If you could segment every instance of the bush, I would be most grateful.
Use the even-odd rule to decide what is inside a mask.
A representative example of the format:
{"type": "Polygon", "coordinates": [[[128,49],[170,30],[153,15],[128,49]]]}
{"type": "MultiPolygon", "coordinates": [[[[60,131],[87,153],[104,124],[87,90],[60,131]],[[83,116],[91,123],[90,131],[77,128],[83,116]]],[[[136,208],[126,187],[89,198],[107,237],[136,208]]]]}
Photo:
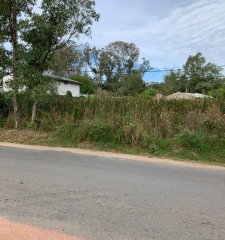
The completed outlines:
{"type": "Polygon", "coordinates": [[[140,94],[140,96],[145,97],[155,97],[158,92],[156,89],[155,89],[149,88],[151,89],[148,89],[144,91],[140,94]]]}
{"type": "Polygon", "coordinates": [[[203,150],[207,148],[208,146],[207,140],[205,136],[202,134],[197,132],[185,131],[180,136],[182,145],[187,148],[189,149],[196,150],[203,150]]]}
{"type": "Polygon", "coordinates": [[[63,125],[57,128],[56,132],[55,134],[59,137],[65,140],[67,140],[76,143],[84,141],[108,142],[113,142],[114,140],[111,129],[108,123],[105,123],[97,119],[93,119],[95,120],[84,121],[78,124],[68,125],[63,125]]]}
{"type": "Polygon", "coordinates": [[[220,122],[217,120],[213,120],[206,118],[208,119],[203,120],[201,126],[205,132],[211,134],[215,134],[219,135],[224,134],[223,128],[221,122],[220,122]]]}
{"type": "Polygon", "coordinates": [[[93,81],[89,76],[71,76],[70,78],[73,80],[81,83],[80,90],[82,94],[87,94],[89,95],[94,93],[94,87],[95,89],[93,81]]]}
{"type": "Polygon", "coordinates": [[[80,141],[80,139],[78,139],[78,135],[79,137],[81,136],[77,134],[77,125],[68,125],[64,124],[56,128],[56,130],[54,134],[54,136],[61,140],[63,143],[67,143],[74,144],[80,141]]]}
{"type": "Polygon", "coordinates": [[[88,128],[87,129],[87,139],[91,141],[107,142],[111,142],[114,140],[110,125],[106,122],[104,122],[98,119],[96,119],[86,123],[84,127],[88,128]]]}

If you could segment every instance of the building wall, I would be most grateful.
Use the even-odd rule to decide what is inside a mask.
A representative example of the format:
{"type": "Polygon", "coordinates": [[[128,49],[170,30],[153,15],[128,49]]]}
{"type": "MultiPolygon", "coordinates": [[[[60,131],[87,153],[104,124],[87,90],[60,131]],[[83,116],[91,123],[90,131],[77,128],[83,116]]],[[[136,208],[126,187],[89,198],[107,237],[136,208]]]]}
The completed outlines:
{"type": "Polygon", "coordinates": [[[6,75],[8,76],[5,76],[4,75],[2,84],[3,88],[3,92],[8,92],[12,90],[9,86],[9,82],[14,79],[13,78],[11,75],[6,75]]]}
{"type": "MultiPolygon", "coordinates": [[[[58,92],[59,95],[66,95],[69,90],[71,92],[73,97],[79,97],[81,96],[80,91],[80,85],[76,84],[67,83],[63,82],[57,82],[58,92]]],[[[3,77],[3,92],[8,92],[12,90],[8,85],[8,83],[14,78],[10,75],[6,75],[8,76],[3,77]]]]}
{"type": "Polygon", "coordinates": [[[67,83],[67,84],[63,82],[59,82],[58,85],[58,94],[61,95],[66,95],[69,90],[71,92],[73,97],[80,97],[80,85],[76,84],[67,83]]]}

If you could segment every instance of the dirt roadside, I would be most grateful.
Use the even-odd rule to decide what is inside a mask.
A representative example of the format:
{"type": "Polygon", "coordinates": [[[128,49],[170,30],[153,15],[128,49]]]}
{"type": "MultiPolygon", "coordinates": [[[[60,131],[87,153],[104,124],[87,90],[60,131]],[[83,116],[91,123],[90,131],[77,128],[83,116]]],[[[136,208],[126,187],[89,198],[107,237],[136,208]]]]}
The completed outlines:
{"type": "Polygon", "coordinates": [[[3,240],[82,240],[77,238],[68,236],[58,233],[50,231],[39,229],[28,225],[13,223],[8,220],[0,218],[0,239],[3,240]]]}

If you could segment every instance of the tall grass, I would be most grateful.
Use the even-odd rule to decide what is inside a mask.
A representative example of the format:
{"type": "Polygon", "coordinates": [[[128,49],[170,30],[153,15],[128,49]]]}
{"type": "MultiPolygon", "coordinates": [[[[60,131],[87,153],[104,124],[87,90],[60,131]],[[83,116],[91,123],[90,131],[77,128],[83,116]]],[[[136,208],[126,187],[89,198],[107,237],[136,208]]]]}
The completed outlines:
{"type": "MultiPolygon", "coordinates": [[[[216,139],[225,139],[225,102],[213,99],[189,100],[159,101],[138,97],[111,97],[107,96],[83,98],[76,98],[55,96],[47,98],[38,105],[38,109],[37,120],[34,126],[30,124],[31,106],[33,105],[25,98],[21,97],[23,126],[27,128],[39,129],[45,131],[55,132],[58,137],[64,138],[65,141],[76,142],[87,141],[122,144],[144,148],[157,153],[157,141],[160,145],[159,139],[180,139],[180,143],[184,148],[201,150],[207,148],[208,144],[215,145],[216,139]]],[[[8,117],[5,121],[5,127],[12,127],[12,114],[8,111],[8,117]]]]}
{"type": "Polygon", "coordinates": [[[150,99],[126,97],[121,98],[109,97],[103,97],[85,98],[75,99],[59,97],[44,104],[39,105],[38,119],[37,123],[39,128],[43,130],[47,130],[51,131],[57,129],[69,128],[71,134],[71,125],[74,130],[73,134],[82,140],[105,141],[112,141],[124,144],[133,145],[144,147],[148,146],[152,143],[153,139],[160,138],[170,138],[178,135],[185,130],[192,132],[198,132],[200,131],[206,135],[223,135],[225,131],[225,102],[209,99],[190,101],[157,101],[150,99]]]}

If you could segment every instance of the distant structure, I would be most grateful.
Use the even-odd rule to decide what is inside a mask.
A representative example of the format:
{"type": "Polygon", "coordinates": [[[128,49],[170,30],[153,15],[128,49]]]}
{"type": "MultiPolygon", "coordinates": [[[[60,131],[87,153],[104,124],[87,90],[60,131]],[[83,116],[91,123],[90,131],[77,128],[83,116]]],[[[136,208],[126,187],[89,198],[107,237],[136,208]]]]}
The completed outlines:
{"type": "Polygon", "coordinates": [[[12,90],[9,86],[10,81],[13,80],[13,76],[11,75],[7,75],[3,77],[2,82],[2,92],[8,92],[12,90]]]}
{"type": "MultiPolygon", "coordinates": [[[[57,84],[57,91],[59,95],[67,95],[68,91],[69,92],[71,93],[73,97],[78,97],[82,96],[80,92],[80,83],[67,78],[62,77],[53,75],[48,73],[46,73],[42,76],[48,77],[55,80],[57,84]]],[[[8,76],[4,76],[2,80],[2,85],[0,88],[0,92],[7,92],[12,91],[12,90],[9,85],[10,81],[14,80],[13,79],[12,75],[6,75],[8,76]]]]}
{"type": "Polygon", "coordinates": [[[80,92],[80,83],[76,81],[72,80],[71,79],[58,76],[47,73],[42,74],[46,77],[48,77],[55,80],[57,82],[58,94],[63,96],[67,95],[68,92],[72,92],[71,93],[73,97],[78,97],[82,96],[80,92]]]}
{"type": "Polygon", "coordinates": [[[212,98],[212,97],[205,95],[197,93],[187,93],[177,92],[173,94],[166,97],[167,100],[193,100],[197,99],[212,98]]]}

